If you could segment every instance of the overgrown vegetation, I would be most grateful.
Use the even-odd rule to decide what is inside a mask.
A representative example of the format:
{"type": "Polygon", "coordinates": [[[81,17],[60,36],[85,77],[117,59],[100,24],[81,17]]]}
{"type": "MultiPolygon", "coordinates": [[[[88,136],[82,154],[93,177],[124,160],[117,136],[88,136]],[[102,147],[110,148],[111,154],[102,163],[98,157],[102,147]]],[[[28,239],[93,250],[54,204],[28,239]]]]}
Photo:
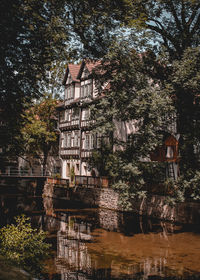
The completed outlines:
{"type": "Polygon", "coordinates": [[[186,198],[199,199],[198,172],[200,165],[200,151],[199,120],[200,104],[199,100],[200,70],[200,42],[199,38],[200,30],[200,6],[198,1],[168,1],[164,0],[158,1],[125,1],[121,0],[113,15],[128,31],[125,36],[113,40],[112,45],[103,59],[101,68],[96,73],[95,77],[103,90],[105,97],[100,99],[91,109],[99,126],[95,131],[106,133],[107,137],[113,136],[110,154],[107,158],[109,163],[105,164],[110,167],[110,176],[115,182],[114,186],[121,189],[121,193],[125,192],[125,196],[129,192],[131,197],[142,189],[146,184],[151,185],[152,178],[157,178],[157,169],[148,175],[146,171],[151,154],[155,148],[162,144],[167,133],[179,137],[179,156],[178,161],[181,176],[176,183],[168,180],[164,183],[166,172],[161,179],[162,189],[158,181],[157,189],[161,188],[165,195],[169,194],[173,201],[182,201],[186,198]],[[129,123],[134,119],[136,130],[132,135],[132,143],[116,139],[117,128],[112,124],[114,120],[129,123]],[[106,82],[109,82],[109,87],[105,87],[106,82]],[[140,161],[146,162],[141,166],[140,161]],[[116,151],[123,149],[123,153],[116,151]],[[131,186],[135,182],[136,188],[131,186]],[[123,10],[123,14],[117,13],[123,10]],[[114,159],[111,164],[110,158],[114,159]]]}
{"type": "MultiPolygon", "coordinates": [[[[2,41],[0,45],[1,77],[0,92],[0,102],[6,110],[3,117],[8,123],[7,135],[3,139],[5,145],[18,146],[19,142],[15,136],[21,132],[22,114],[32,103],[33,99],[41,96],[41,86],[47,80],[47,72],[59,62],[66,59],[71,60],[76,59],[75,54],[78,48],[80,54],[84,57],[102,60],[102,68],[96,77],[101,93],[103,89],[105,98],[101,98],[91,109],[92,113],[96,120],[97,127],[95,132],[100,132],[109,138],[111,144],[110,151],[106,148],[104,158],[101,158],[102,152],[96,151],[93,162],[103,175],[109,175],[112,179],[114,184],[126,189],[125,185],[135,183],[139,191],[157,175],[157,170],[152,170],[151,174],[146,171],[147,167],[141,164],[141,160],[148,160],[151,152],[162,143],[165,133],[180,135],[179,142],[180,164],[181,178],[174,185],[173,197],[177,191],[177,197],[191,197],[195,199],[199,199],[198,185],[199,181],[200,157],[200,104],[199,100],[200,84],[200,7],[199,0],[185,0],[181,1],[173,0],[141,0],[135,1],[119,0],[115,1],[101,0],[97,3],[92,0],[60,0],[56,1],[26,0],[9,1],[3,0],[1,4],[1,13],[0,22],[2,41]],[[135,120],[137,136],[133,133],[133,142],[130,144],[115,138],[115,128],[113,124],[113,120],[125,122],[135,120]],[[171,116],[176,115],[176,127],[175,131],[169,128],[174,121],[171,116]],[[117,146],[124,149],[124,154],[112,148],[117,146]],[[105,87],[109,82],[109,87],[105,87]]],[[[34,140],[41,137],[36,132],[42,132],[42,141],[45,137],[48,143],[55,139],[35,123],[34,128],[34,140]]],[[[49,149],[49,145],[45,150],[44,160],[49,149]]],[[[168,188],[172,184],[168,182],[164,185],[168,188]]],[[[129,190],[137,190],[130,186],[129,190]]]]}
{"type": "Polygon", "coordinates": [[[45,231],[34,229],[31,226],[30,219],[23,215],[15,218],[15,224],[8,225],[0,229],[0,255],[4,256],[6,260],[7,260],[11,263],[20,267],[27,271],[31,274],[36,276],[40,275],[41,271],[44,267],[43,266],[43,261],[47,258],[49,254],[50,244],[45,242],[46,235],[45,231]]]}

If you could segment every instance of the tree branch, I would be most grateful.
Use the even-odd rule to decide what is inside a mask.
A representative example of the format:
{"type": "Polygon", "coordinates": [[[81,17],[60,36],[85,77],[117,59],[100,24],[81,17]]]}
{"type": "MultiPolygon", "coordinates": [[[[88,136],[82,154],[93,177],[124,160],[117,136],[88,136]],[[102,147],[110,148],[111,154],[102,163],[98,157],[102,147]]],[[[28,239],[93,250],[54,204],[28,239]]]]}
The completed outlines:
{"type": "Polygon", "coordinates": [[[185,28],[186,26],[185,12],[185,7],[184,2],[183,0],[180,2],[182,3],[181,10],[181,16],[182,24],[185,28]]]}
{"type": "Polygon", "coordinates": [[[189,27],[191,25],[193,21],[196,16],[197,12],[200,7],[200,4],[198,4],[194,9],[192,15],[191,16],[186,23],[189,27]]]}
{"type": "Polygon", "coordinates": [[[199,27],[200,25],[200,12],[198,16],[198,17],[194,26],[191,31],[191,35],[195,35],[194,34],[199,27]]]}
{"type": "Polygon", "coordinates": [[[168,2],[170,9],[171,7],[171,12],[175,20],[177,27],[178,28],[181,33],[183,29],[177,15],[176,10],[173,4],[173,1],[171,0],[168,2]]]}
{"type": "Polygon", "coordinates": [[[173,36],[171,36],[164,28],[160,29],[158,26],[150,25],[152,24],[147,24],[147,27],[151,30],[156,32],[160,34],[165,42],[166,42],[166,40],[170,41],[176,50],[177,50],[178,54],[181,54],[181,49],[179,45],[176,41],[173,36]]]}

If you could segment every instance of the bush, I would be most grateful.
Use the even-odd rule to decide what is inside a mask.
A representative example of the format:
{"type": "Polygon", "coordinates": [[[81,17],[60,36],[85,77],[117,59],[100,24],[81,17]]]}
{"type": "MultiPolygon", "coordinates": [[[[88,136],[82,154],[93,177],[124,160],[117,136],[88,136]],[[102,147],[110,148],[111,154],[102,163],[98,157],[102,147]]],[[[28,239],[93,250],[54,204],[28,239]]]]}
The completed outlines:
{"type": "Polygon", "coordinates": [[[4,256],[7,260],[14,264],[19,266],[34,275],[39,275],[43,267],[42,261],[47,258],[50,247],[50,245],[45,242],[46,234],[44,231],[31,228],[30,219],[23,215],[15,218],[16,224],[7,225],[0,230],[0,254],[4,256]]]}

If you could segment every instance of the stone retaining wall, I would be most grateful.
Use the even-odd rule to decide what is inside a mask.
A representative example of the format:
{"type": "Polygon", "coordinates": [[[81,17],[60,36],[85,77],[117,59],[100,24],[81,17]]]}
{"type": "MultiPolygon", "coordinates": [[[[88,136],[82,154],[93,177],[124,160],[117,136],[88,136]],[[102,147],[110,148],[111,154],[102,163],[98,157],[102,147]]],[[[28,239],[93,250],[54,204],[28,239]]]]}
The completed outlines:
{"type": "MultiPolygon", "coordinates": [[[[156,218],[163,220],[181,223],[200,224],[200,203],[191,202],[177,203],[176,206],[172,207],[166,204],[164,196],[153,195],[143,199],[136,199],[132,201],[132,208],[131,212],[141,215],[156,218]]],[[[123,211],[119,203],[119,194],[112,189],[106,188],[88,188],[84,187],[70,188],[57,188],[50,184],[45,184],[44,191],[43,195],[58,199],[68,200],[76,202],[83,203],[88,206],[92,207],[96,207],[119,211],[123,211]]]]}

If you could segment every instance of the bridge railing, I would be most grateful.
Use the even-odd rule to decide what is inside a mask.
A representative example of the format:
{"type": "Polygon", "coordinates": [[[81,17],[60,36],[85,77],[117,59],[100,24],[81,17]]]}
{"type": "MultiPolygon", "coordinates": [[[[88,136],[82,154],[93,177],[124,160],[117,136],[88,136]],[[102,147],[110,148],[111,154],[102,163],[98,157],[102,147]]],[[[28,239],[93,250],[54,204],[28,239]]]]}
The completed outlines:
{"type": "Polygon", "coordinates": [[[39,177],[43,176],[46,177],[51,175],[47,172],[45,174],[41,171],[28,170],[22,169],[16,169],[10,168],[12,169],[9,169],[4,172],[0,172],[0,176],[2,176],[17,177],[15,176],[20,177],[28,176],[39,177]]]}

